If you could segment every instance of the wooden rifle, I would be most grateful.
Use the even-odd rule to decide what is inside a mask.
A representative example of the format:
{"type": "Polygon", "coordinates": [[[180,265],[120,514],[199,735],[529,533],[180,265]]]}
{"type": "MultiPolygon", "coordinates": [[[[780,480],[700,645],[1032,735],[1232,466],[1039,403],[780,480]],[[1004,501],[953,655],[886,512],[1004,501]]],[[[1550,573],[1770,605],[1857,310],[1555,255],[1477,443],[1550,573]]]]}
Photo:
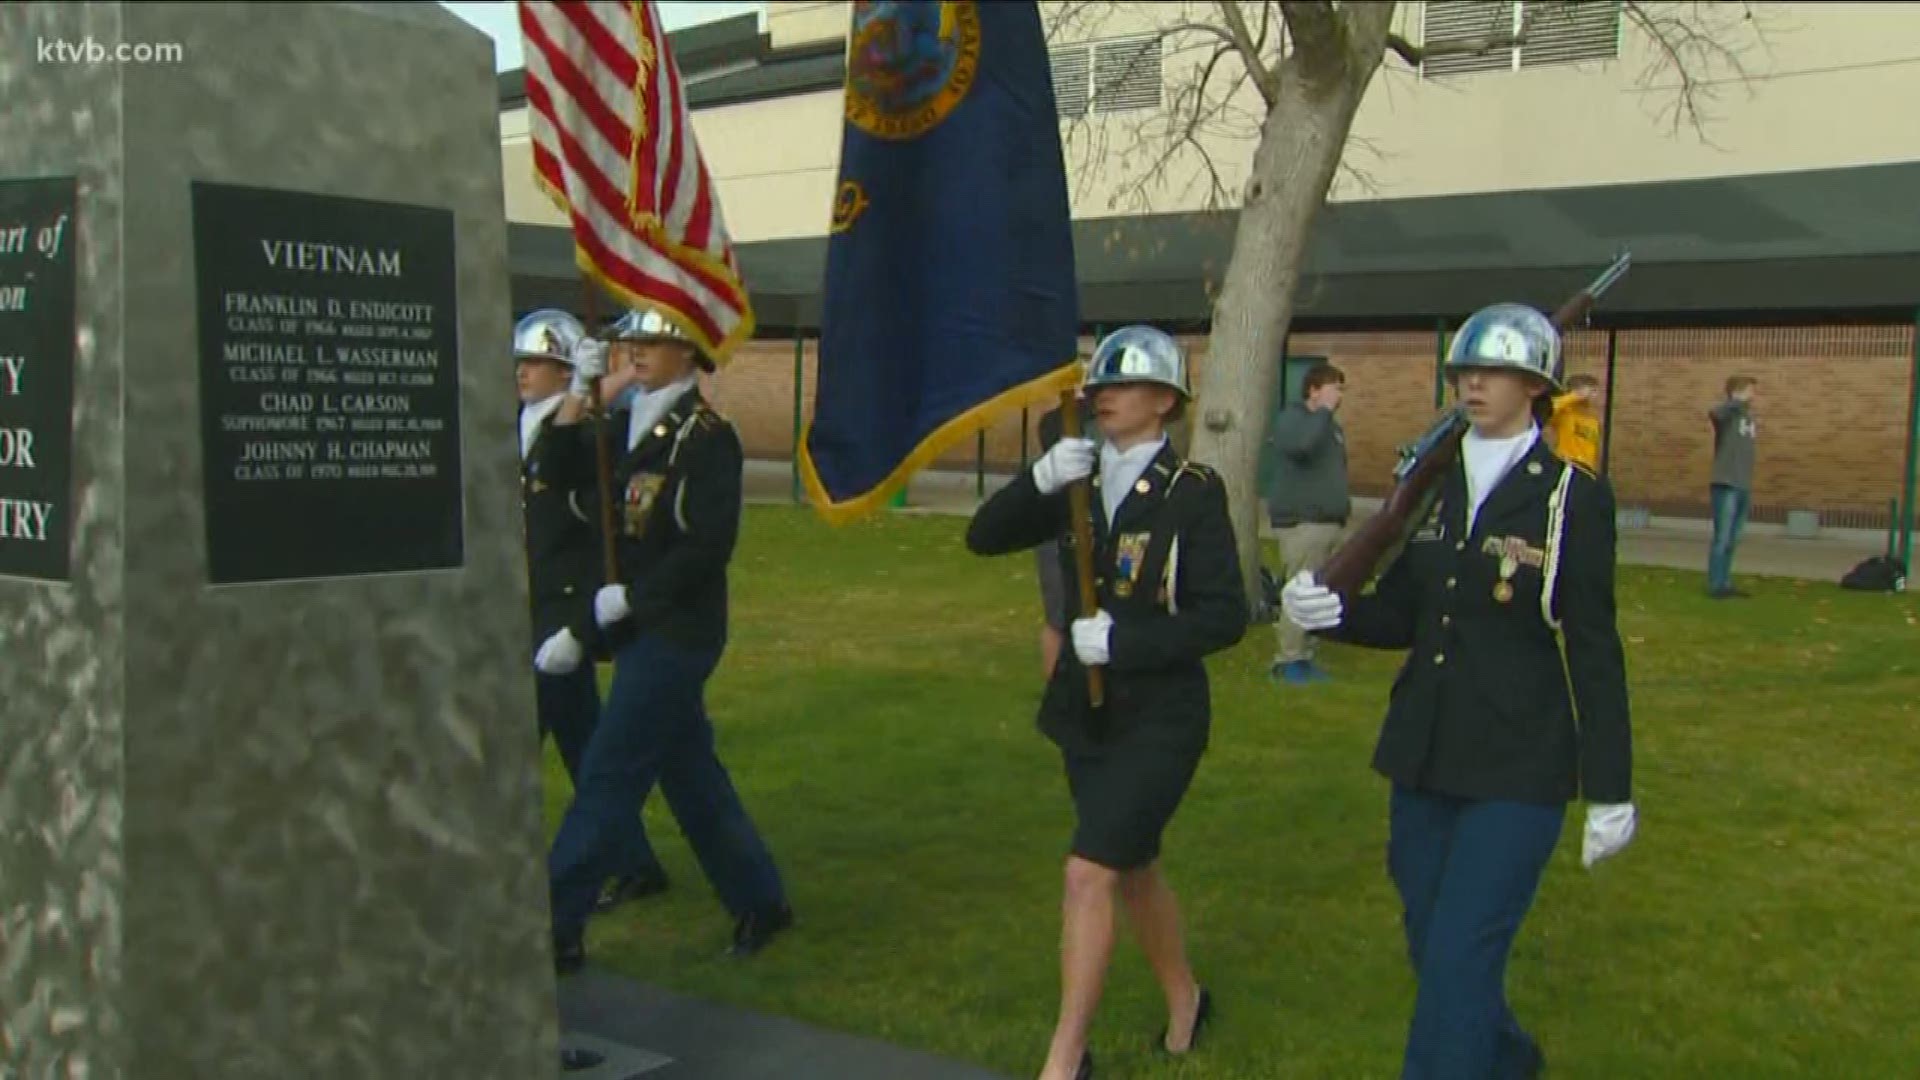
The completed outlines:
{"type": "MultiPolygon", "coordinates": [[[[1414,523],[1424,521],[1439,491],[1439,482],[1454,466],[1470,423],[1463,408],[1457,405],[1441,414],[1425,433],[1404,450],[1394,473],[1395,481],[1380,510],[1357,528],[1315,575],[1319,583],[1335,593],[1356,594],[1380,572],[1400,550],[1414,523]]],[[[1555,331],[1562,332],[1585,321],[1599,297],[1625,275],[1630,265],[1630,253],[1624,251],[1606,270],[1551,315],[1555,331]]]]}

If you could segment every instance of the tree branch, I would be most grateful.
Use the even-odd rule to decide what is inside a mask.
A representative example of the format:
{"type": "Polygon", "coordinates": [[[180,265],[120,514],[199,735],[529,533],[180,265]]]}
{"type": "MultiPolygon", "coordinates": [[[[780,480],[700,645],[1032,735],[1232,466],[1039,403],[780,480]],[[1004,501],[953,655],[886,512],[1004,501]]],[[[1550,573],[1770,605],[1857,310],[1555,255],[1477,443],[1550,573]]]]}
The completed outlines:
{"type": "Polygon", "coordinates": [[[1518,31],[1512,28],[1512,10],[1507,4],[1489,5],[1486,32],[1479,37],[1425,42],[1417,46],[1398,32],[1389,32],[1386,41],[1387,51],[1397,55],[1410,66],[1417,69],[1426,61],[1440,58],[1477,56],[1523,46],[1540,9],[1559,6],[1551,3],[1529,2],[1522,6],[1518,31]]]}
{"type": "Polygon", "coordinates": [[[1293,39],[1295,55],[1311,67],[1321,67],[1330,62],[1339,62],[1344,55],[1341,26],[1332,4],[1326,0],[1278,0],[1282,15],[1293,39]]]}
{"type": "Polygon", "coordinates": [[[1227,25],[1226,36],[1238,51],[1257,89],[1270,108],[1277,99],[1278,90],[1272,71],[1267,68],[1260,55],[1260,47],[1254,40],[1236,0],[1218,0],[1218,7],[1227,25]]]}
{"type": "Polygon", "coordinates": [[[1525,31],[1519,34],[1489,35],[1478,39],[1459,41],[1445,41],[1418,47],[1397,33],[1389,33],[1386,43],[1388,50],[1398,55],[1409,65],[1417,68],[1428,59],[1461,56],[1476,56],[1501,50],[1523,46],[1525,42],[1525,31]]]}
{"type": "Polygon", "coordinates": [[[1705,132],[1709,120],[1707,107],[1717,96],[1717,85],[1728,81],[1750,86],[1752,77],[1743,58],[1749,45],[1738,43],[1748,35],[1764,48],[1767,36],[1765,15],[1751,3],[1655,3],[1627,0],[1622,5],[1623,18],[1652,42],[1654,55],[1638,83],[1649,91],[1656,75],[1670,68],[1676,81],[1672,105],[1661,111],[1671,114],[1670,130],[1676,135],[1682,126],[1691,127],[1703,143],[1714,145],[1705,132]]]}

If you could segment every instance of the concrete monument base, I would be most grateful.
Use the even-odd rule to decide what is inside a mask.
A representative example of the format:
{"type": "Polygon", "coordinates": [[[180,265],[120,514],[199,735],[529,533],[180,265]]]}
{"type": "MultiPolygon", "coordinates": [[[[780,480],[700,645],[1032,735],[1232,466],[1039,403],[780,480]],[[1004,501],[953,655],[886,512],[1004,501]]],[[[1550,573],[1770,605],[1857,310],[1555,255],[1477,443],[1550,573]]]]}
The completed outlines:
{"type": "Polygon", "coordinates": [[[0,429],[31,434],[26,457],[0,444],[0,776],[0,1076],[24,1078],[444,1078],[518,1080],[557,1073],[557,1036],[508,348],[511,318],[491,42],[433,3],[43,3],[7,5],[0,30],[0,429]]]}

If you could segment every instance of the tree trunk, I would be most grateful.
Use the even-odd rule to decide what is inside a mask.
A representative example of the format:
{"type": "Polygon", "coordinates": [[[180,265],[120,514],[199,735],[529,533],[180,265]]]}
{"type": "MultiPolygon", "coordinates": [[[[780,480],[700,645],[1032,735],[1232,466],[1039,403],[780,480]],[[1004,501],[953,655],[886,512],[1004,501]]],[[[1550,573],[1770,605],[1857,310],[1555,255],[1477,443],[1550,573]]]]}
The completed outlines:
{"type": "Polygon", "coordinates": [[[1227,487],[1241,565],[1250,603],[1258,609],[1261,505],[1257,485],[1259,457],[1283,360],[1282,349],[1293,311],[1293,299],[1313,223],[1335,175],[1358,106],[1381,61],[1394,3],[1341,4],[1338,16],[1345,32],[1328,44],[1343,55],[1308,55],[1304,43],[1279,67],[1275,101],[1263,125],[1238,221],[1234,247],[1214,309],[1204,376],[1193,429],[1192,458],[1215,467],[1227,487]]]}

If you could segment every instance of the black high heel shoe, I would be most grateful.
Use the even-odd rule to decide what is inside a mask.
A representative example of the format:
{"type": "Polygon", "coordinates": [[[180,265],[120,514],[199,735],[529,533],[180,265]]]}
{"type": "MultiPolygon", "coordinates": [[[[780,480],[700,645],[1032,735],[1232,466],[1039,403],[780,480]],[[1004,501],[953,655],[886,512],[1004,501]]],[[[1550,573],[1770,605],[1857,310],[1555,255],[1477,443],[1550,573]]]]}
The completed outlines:
{"type": "Polygon", "coordinates": [[[1170,1029],[1163,1029],[1156,1046],[1162,1054],[1177,1057],[1191,1052],[1198,1047],[1202,1033],[1213,1012],[1213,1005],[1210,991],[1204,987],[1200,987],[1194,1022],[1186,1050],[1177,1052],[1167,1049],[1166,1044],[1170,1029]]]}
{"type": "Polygon", "coordinates": [[[1083,1055],[1075,1074],[1075,1080],[1093,1080],[1094,1074],[1093,1059],[1090,1050],[1083,1050],[1083,1055]]]}

